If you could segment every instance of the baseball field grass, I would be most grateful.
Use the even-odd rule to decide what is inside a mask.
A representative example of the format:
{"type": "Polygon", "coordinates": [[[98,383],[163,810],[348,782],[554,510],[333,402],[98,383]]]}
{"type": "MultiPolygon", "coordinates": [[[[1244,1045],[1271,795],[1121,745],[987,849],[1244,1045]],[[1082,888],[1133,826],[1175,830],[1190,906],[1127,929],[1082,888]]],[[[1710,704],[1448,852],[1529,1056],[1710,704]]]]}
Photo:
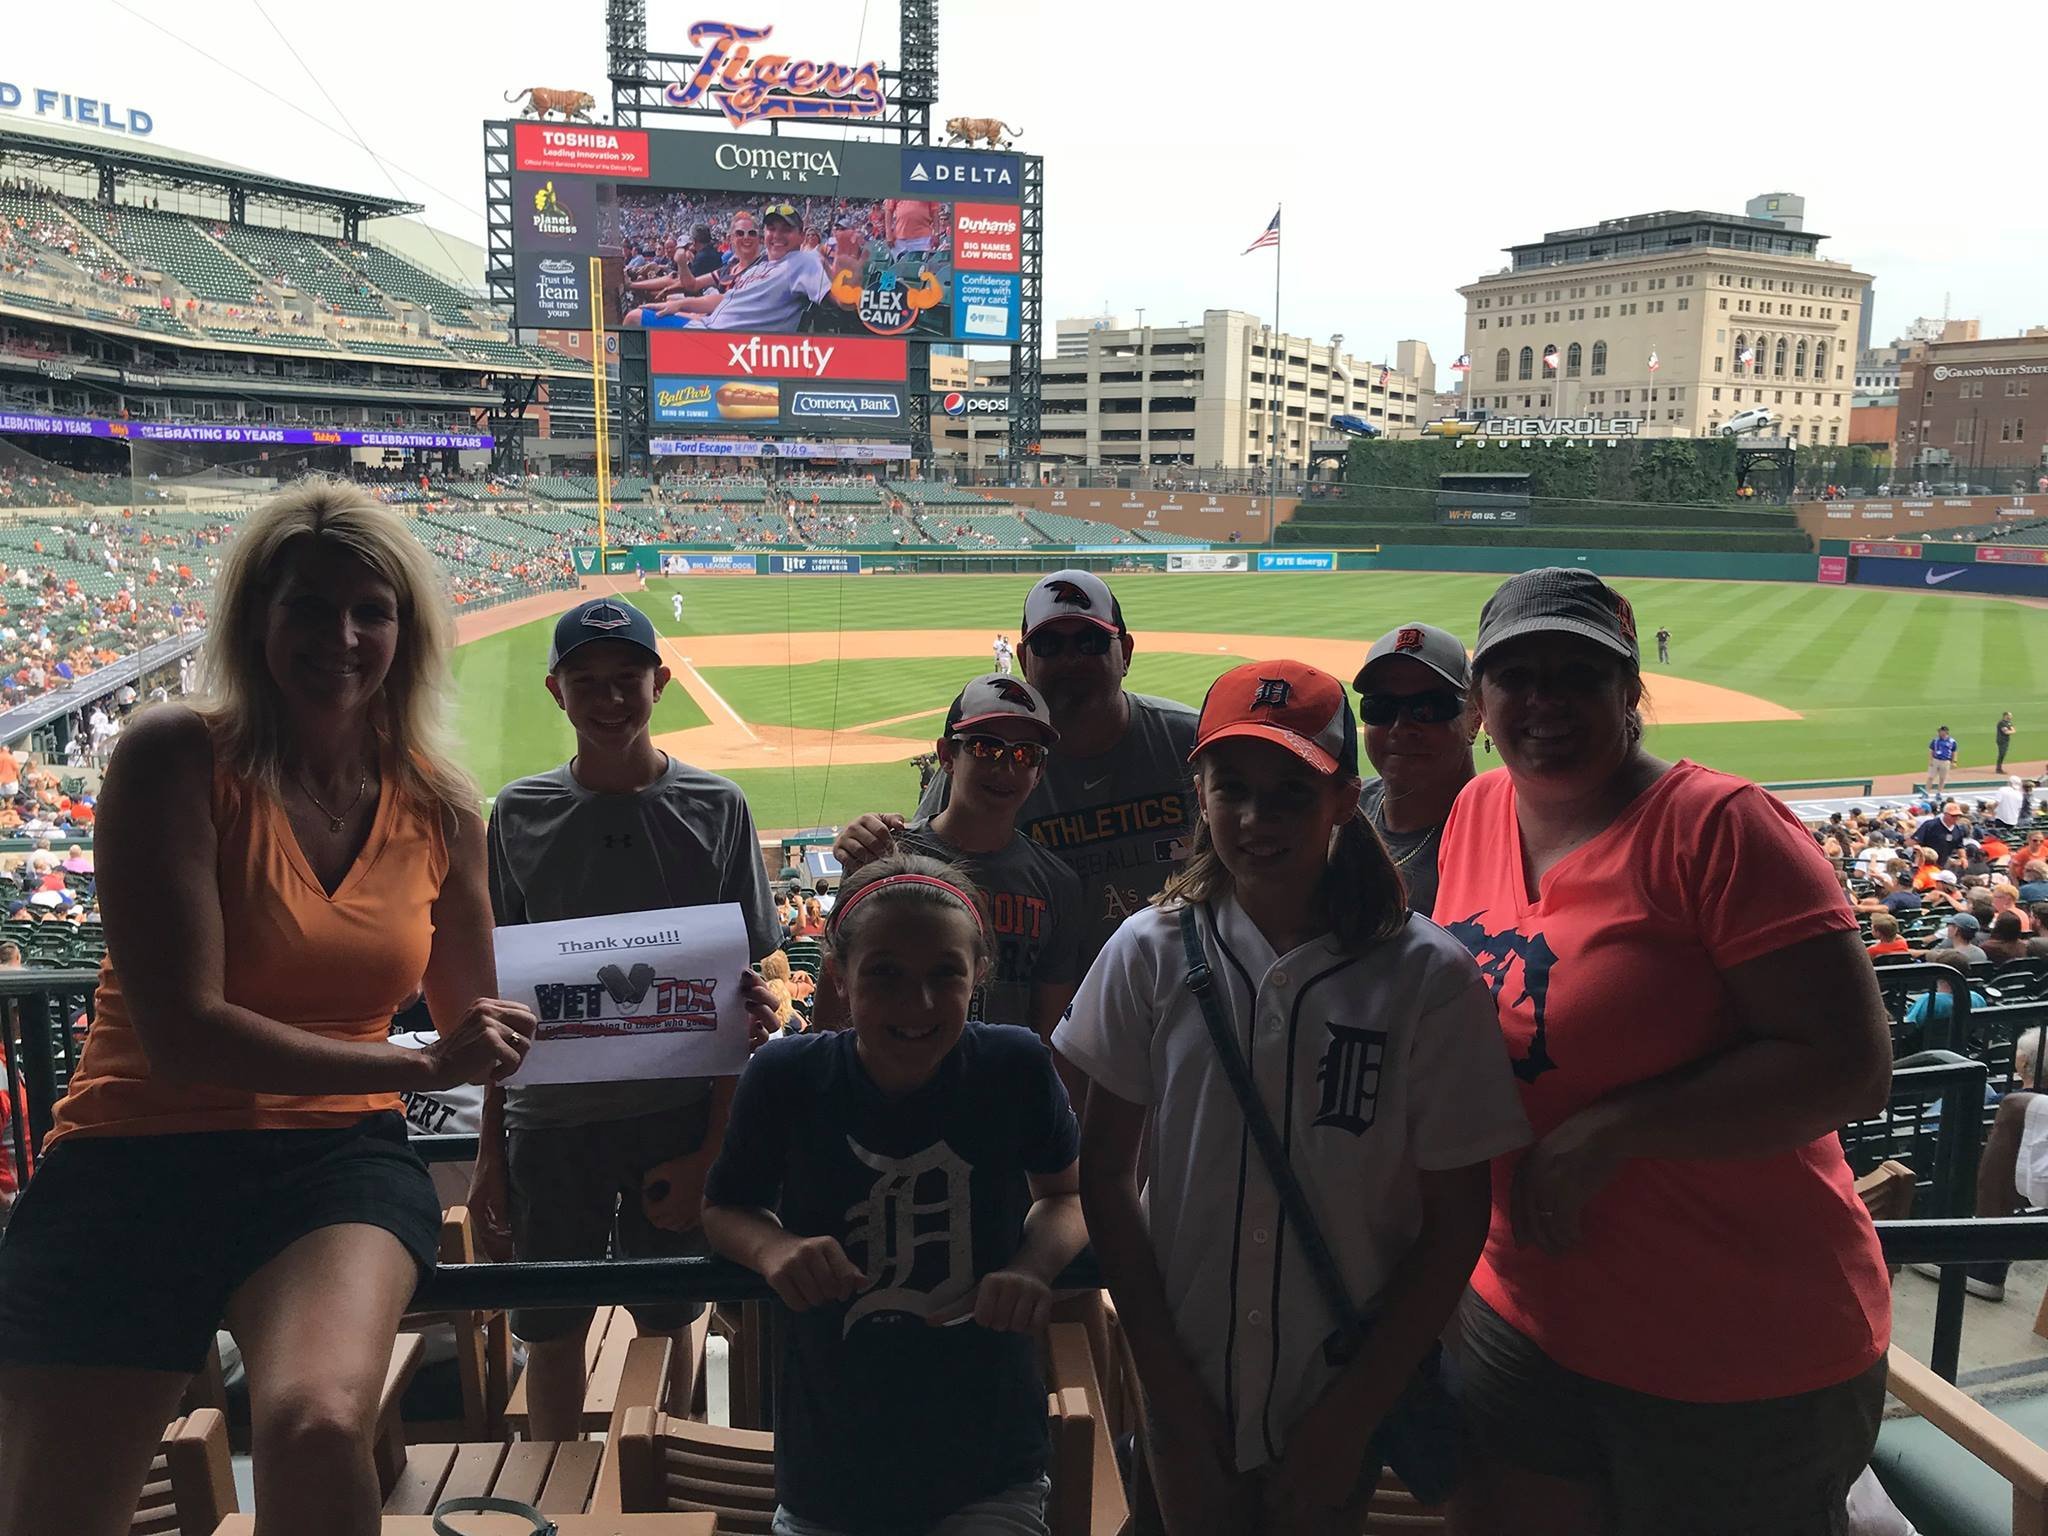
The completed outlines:
{"type": "MultiPolygon", "coordinates": [[[[1962,741],[1961,763],[1989,763],[1993,722],[2005,708],[2016,714],[2015,763],[2038,765],[2048,754],[2048,703],[2033,667],[2048,651],[2048,609],[1995,598],[1784,583],[1722,583],[1617,579],[1634,606],[1646,653],[1653,749],[1761,780],[1854,779],[1920,770],[1933,728],[1946,723],[1962,741]],[[1712,708],[1683,711],[1700,723],[1657,723],[1657,692],[1666,677],[1667,696],[1700,683],[1766,701],[1797,718],[1714,720],[1712,708]],[[1660,626],[1672,631],[1670,664],[1658,665],[1651,637],[1660,626]]],[[[799,728],[906,758],[936,734],[951,696],[969,678],[990,668],[993,635],[1015,633],[1028,578],[1008,576],[797,576],[654,581],[645,594],[622,594],[643,604],[681,659],[700,637],[762,637],[758,649],[730,638],[698,648],[743,662],[704,664],[666,691],[653,726],[681,751],[703,726],[799,728]],[[898,656],[873,631],[971,631],[978,640],[906,635],[898,656]],[[823,657],[782,665],[789,635],[823,657]],[[837,659],[833,636],[864,639],[837,659]],[[682,621],[672,620],[671,592],[684,595],[682,621]]],[[[1495,576],[1394,572],[1239,575],[1155,574],[1120,576],[1112,581],[1138,645],[1129,686],[1197,703],[1210,679],[1245,656],[1188,638],[1274,636],[1352,642],[1359,658],[1374,637],[1401,622],[1434,622],[1471,642],[1495,576]],[[1148,633],[1180,636],[1173,649],[1147,648],[1148,633]]],[[[461,646],[456,659],[465,761],[489,794],[513,778],[565,761],[573,746],[564,718],[542,685],[549,620],[461,646]]],[[[720,767],[744,787],[763,829],[838,823],[864,810],[910,808],[918,780],[908,761],[793,761],[783,766],[720,767]]]]}

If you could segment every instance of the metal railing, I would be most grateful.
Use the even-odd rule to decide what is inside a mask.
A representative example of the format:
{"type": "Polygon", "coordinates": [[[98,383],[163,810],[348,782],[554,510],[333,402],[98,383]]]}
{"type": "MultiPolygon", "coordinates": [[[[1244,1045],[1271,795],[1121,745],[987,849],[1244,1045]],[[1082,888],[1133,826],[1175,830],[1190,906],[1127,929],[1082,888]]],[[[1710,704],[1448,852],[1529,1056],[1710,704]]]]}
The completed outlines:
{"type": "MultiPolygon", "coordinates": [[[[417,1310],[653,1304],[686,1300],[738,1301],[767,1299],[772,1293],[757,1273],[717,1257],[644,1260],[442,1265],[423,1283],[413,1303],[417,1310]]],[[[19,1169],[49,1130],[51,1111],[77,1061],[77,1020],[92,1013],[96,971],[17,972],[0,976],[0,1038],[6,1046],[7,1092],[27,1113],[10,1116],[9,1141],[19,1169]]],[[[2048,1217],[1964,1218],[1879,1221],[1877,1229],[1888,1264],[1933,1263],[1943,1265],[1929,1365],[1950,1382],[1956,1377],[1966,1297],[1965,1264],[2048,1258],[2048,1217]]],[[[1913,1098],[1942,1105],[1932,1119],[1941,1207],[1952,1214],[1964,1206],[1964,1175],[1974,1179],[1986,1066],[1948,1049],[1934,1049],[1900,1061],[1895,1078],[1913,1098]]],[[[475,1159],[477,1136],[413,1137],[410,1146],[429,1163],[475,1159]]],[[[1056,1281],[1058,1289],[1094,1289],[1102,1283],[1092,1254],[1085,1251],[1056,1281]]],[[[1956,1022],[1967,1026],[1967,987],[1959,988],[1956,1022]]],[[[1955,976],[1947,967],[1915,968],[1955,976]]],[[[1856,1127],[1844,1130],[1845,1146],[1856,1127]]]]}

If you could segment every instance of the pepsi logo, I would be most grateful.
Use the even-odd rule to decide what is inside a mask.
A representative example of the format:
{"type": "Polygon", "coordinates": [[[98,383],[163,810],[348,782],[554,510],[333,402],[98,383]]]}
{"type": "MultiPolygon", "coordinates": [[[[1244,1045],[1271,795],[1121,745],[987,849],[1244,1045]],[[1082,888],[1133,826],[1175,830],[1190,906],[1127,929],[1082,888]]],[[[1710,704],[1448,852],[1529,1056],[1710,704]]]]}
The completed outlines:
{"type": "Polygon", "coordinates": [[[948,417],[958,417],[966,414],[967,404],[966,396],[956,391],[947,393],[942,399],[942,410],[948,417]]]}

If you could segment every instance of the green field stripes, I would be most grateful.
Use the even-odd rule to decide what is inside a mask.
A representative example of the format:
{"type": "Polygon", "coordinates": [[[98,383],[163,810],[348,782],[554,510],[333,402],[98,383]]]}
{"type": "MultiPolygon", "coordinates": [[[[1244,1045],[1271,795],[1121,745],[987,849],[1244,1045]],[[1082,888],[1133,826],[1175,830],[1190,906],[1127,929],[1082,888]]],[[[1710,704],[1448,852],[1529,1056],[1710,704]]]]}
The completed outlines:
{"type": "MultiPolygon", "coordinates": [[[[1962,739],[1965,764],[1992,758],[1991,725],[2003,708],[2017,715],[2016,762],[2037,765],[2048,756],[2048,711],[2035,659],[2048,654],[2048,609],[1965,595],[1810,585],[1624,578],[1615,583],[1632,601],[1645,642],[1661,624],[1674,632],[1670,667],[1650,661],[1651,749],[1764,780],[1916,772],[1935,725],[1948,723],[1962,739]],[[1662,727],[1654,722],[1657,672],[1754,694],[1802,714],[1798,720],[1662,727]]],[[[1402,622],[1432,621],[1471,641],[1496,576],[1451,573],[1372,572],[1251,575],[1146,574],[1110,578],[1139,643],[1130,686],[1197,704],[1208,682],[1236,656],[1148,652],[1147,632],[1180,631],[1340,637],[1356,641],[1361,658],[1372,638],[1402,622]]],[[[1028,581],[1009,575],[655,581],[645,603],[661,629],[675,635],[878,629],[972,629],[1012,636],[1028,581]],[[685,595],[684,621],[672,623],[669,592],[685,595]]],[[[960,685],[989,664],[985,646],[967,656],[826,664],[708,669],[706,676],[744,719],[840,729],[945,706],[960,685]]],[[[569,734],[528,658],[545,654],[545,622],[460,649],[457,659],[467,762],[486,788],[567,757],[569,734]]],[[[916,792],[916,774],[906,763],[739,772],[765,828],[838,821],[867,808],[907,809],[916,792]]],[[[693,707],[672,687],[656,728],[702,723],[693,707]]],[[[912,742],[937,733],[935,713],[879,731],[912,742]]]]}

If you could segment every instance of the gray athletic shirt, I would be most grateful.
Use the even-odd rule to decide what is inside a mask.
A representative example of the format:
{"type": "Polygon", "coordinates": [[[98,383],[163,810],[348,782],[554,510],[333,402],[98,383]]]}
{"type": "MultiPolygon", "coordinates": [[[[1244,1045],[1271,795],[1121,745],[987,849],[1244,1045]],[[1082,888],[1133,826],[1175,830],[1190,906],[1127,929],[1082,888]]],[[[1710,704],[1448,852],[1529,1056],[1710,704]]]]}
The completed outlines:
{"type": "Polygon", "coordinates": [[[1442,824],[1417,832],[1392,832],[1385,827],[1383,807],[1385,793],[1383,780],[1374,777],[1363,784],[1360,796],[1360,807],[1379,835],[1382,842],[1398,867],[1407,891],[1410,910],[1425,916],[1432,915],[1438,885],[1442,824]]]}
{"type": "MultiPolygon", "coordinates": [[[[737,784],[670,757],[665,773],[637,793],[599,793],[581,786],[567,765],[516,781],[499,793],[489,822],[489,875],[495,921],[501,926],[736,901],[745,915],[750,957],[758,959],[778,947],[780,931],[749,808],[737,784]]],[[[662,1079],[639,1082],[536,1085],[506,1089],[505,1122],[509,1130],[576,1125],[647,1114],[693,1102],[710,1090],[705,1079],[662,1079]]]]}
{"type": "Polygon", "coordinates": [[[922,818],[907,825],[895,838],[901,848],[961,866],[987,898],[990,910],[994,952],[990,973],[976,994],[969,1016],[987,1023],[1039,1028],[1031,1007],[1033,990],[1037,985],[1077,986],[1083,974],[1079,959],[1081,903],[1080,881],[1058,858],[1020,833],[994,853],[967,853],[948,843],[922,818]]]}
{"type": "MultiPolygon", "coordinates": [[[[1053,750],[1039,786],[1019,810],[1018,829],[1061,859],[1081,882],[1080,964],[1083,973],[1124,919],[1143,908],[1191,848],[1196,818],[1187,760],[1193,746],[1199,712],[1175,701],[1131,693],[1129,729],[1115,747],[1093,758],[1075,758],[1053,750]]],[[[946,806],[950,779],[942,769],[934,775],[918,806],[918,818],[928,819],[946,806]]]]}

